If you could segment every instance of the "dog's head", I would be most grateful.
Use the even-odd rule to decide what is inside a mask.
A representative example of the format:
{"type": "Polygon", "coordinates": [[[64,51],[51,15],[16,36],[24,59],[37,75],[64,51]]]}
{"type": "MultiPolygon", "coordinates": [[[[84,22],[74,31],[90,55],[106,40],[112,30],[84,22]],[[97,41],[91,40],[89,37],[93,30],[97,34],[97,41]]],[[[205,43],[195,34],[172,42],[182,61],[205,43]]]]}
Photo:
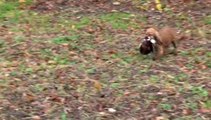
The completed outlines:
{"type": "Polygon", "coordinates": [[[157,30],[153,28],[148,28],[146,31],[146,36],[148,36],[152,38],[151,41],[152,39],[152,43],[157,42],[157,44],[158,44],[162,45],[163,43],[159,34],[158,30],[157,30]]]}
{"type": "Polygon", "coordinates": [[[149,36],[156,36],[156,35],[158,31],[156,29],[152,28],[148,28],[146,31],[146,35],[149,36]]]}

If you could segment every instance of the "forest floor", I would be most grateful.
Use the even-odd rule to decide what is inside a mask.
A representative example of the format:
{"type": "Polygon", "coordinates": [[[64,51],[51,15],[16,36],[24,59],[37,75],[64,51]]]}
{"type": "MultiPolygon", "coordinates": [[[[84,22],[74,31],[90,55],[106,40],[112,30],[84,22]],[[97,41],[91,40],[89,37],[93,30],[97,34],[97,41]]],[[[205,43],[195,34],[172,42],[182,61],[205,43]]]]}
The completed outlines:
{"type": "Polygon", "coordinates": [[[211,13],[211,3],[207,0],[187,3],[179,2],[168,3],[162,8],[162,12],[157,11],[154,2],[141,2],[138,0],[123,0],[119,2],[108,0],[59,0],[55,2],[55,0],[37,0],[37,3],[32,3],[0,2],[0,110],[0,119],[3,120],[116,120],[169,120],[209,120],[211,117],[211,13]],[[181,41],[178,48],[178,55],[166,55],[159,60],[153,61],[150,55],[145,56],[139,53],[138,46],[146,28],[150,26],[156,26],[160,28],[167,25],[176,28],[189,37],[185,40],[181,41]]]}

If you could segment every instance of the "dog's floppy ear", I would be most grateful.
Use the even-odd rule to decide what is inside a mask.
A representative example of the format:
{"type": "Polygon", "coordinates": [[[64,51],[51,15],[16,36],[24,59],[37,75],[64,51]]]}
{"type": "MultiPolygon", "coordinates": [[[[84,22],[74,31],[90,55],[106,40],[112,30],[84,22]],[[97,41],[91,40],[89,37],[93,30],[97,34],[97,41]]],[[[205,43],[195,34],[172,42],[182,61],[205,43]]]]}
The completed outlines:
{"type": "Polygon", "coordinates": [[[156,40],[157,44],[161,44],[159,45],[163,44],[162,41],[161,37],[157,29],[153,28],[148,28],[146,31],[146,35],[152,37],[156,40]]]}
{"type": "Polygon", "coordinates": [[[158,35],[154,35],[156,36],[153,36],[157,43],[157,44],[162,45],[163,44],[160,36],[158,35]]]}

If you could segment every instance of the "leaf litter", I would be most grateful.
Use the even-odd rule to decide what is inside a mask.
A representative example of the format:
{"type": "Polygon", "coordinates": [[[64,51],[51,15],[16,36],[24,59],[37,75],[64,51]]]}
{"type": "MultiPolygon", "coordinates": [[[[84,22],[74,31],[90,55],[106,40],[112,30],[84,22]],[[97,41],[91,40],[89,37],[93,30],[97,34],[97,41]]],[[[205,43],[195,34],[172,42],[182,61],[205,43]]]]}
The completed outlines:
{"type": "MultiPolygon", "coordinates": [[[[210,1],[201,1],[189,3],[169,1],[172,3],[167,3],[160,1],[157,6],[153,0],[143,5],[135,0],[127,1],[85,0],[71,1],[62,0],[56,1],[50,0],[48,1],[40,0],[34,4],[22,9],[36,13],[33,19],[35,23],[24,23],[27,21],[22,20],[18,23],[10,24],[3,22],[0,28],[1,34],[0,52],[1,56],[0,75],[0,82],[1,86],[0,91],[0,119],[32,119],[36,120],[43,119],[74,119],[78,120],[97,119],[155,119],[159,120],[164,119],[210,119],[210,94],[211,90],[210,61],[210,44],[208,32],[210,27],[207,23],[210,5],[210,1]],[[178,56],[167,55],[159,61],[153,62],[149,56],[143,56],[138,53],[137,47],[139,43],[136,38],[143,36],[144,30],[150,25],[160,26],[167,25],[176,26],[183,32],[188,31],[190,37],[180,44],[178,56]],[[55,19],[46,22],[42,21],[45,17],[39,19],[35,16],[42,16],[44,15],[55,19]],[[57,25],[57,28],[50,27],[46,24],[57,25]],[[16,41],[13,39],[21,35],[23,37],[16,41]],[[42,23],[47,25],[43,27],[37,24],[42,23]],[[157,7],[162,12],[152,9],[157,7]],[[126,14],[133,14],[129,18],[126,14]],[[118,15],[126,18],[114,17],[118,15]],[[202,17],[206,20],[203,24],[202,17]],[[112,21],[118,21],[118,24],[112,21]],[[81,19],[87,17],[89,19],[81,19]]],[[[25,17],[30,18],[30,14],[26,13],[25,17]]]]}

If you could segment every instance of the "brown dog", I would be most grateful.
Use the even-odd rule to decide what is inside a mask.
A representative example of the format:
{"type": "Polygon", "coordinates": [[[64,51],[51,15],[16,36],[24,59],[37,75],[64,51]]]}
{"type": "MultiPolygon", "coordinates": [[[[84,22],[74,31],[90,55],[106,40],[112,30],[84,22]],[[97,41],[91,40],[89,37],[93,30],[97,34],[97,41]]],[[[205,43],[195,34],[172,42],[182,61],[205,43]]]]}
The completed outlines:
{"type": "Polygon", "coordinates": [[[155,42],[157,43],[153,44],[153,60],[158,59],[166,53],[169,52],[167,51],[171,44],[172,44],[174,48],[173,53],[176,54],[177,54],[177,46],[176,44],[178,40],[182,39],[181,38],[179,39],[177,36],[176,30],[172,28],[168,27],[165,27],[160,30],[159,31],[153,28],[148,28],[146,31],[146,35],[148,36],[155,37],[153,38],[157,41],[155,42]]]}

